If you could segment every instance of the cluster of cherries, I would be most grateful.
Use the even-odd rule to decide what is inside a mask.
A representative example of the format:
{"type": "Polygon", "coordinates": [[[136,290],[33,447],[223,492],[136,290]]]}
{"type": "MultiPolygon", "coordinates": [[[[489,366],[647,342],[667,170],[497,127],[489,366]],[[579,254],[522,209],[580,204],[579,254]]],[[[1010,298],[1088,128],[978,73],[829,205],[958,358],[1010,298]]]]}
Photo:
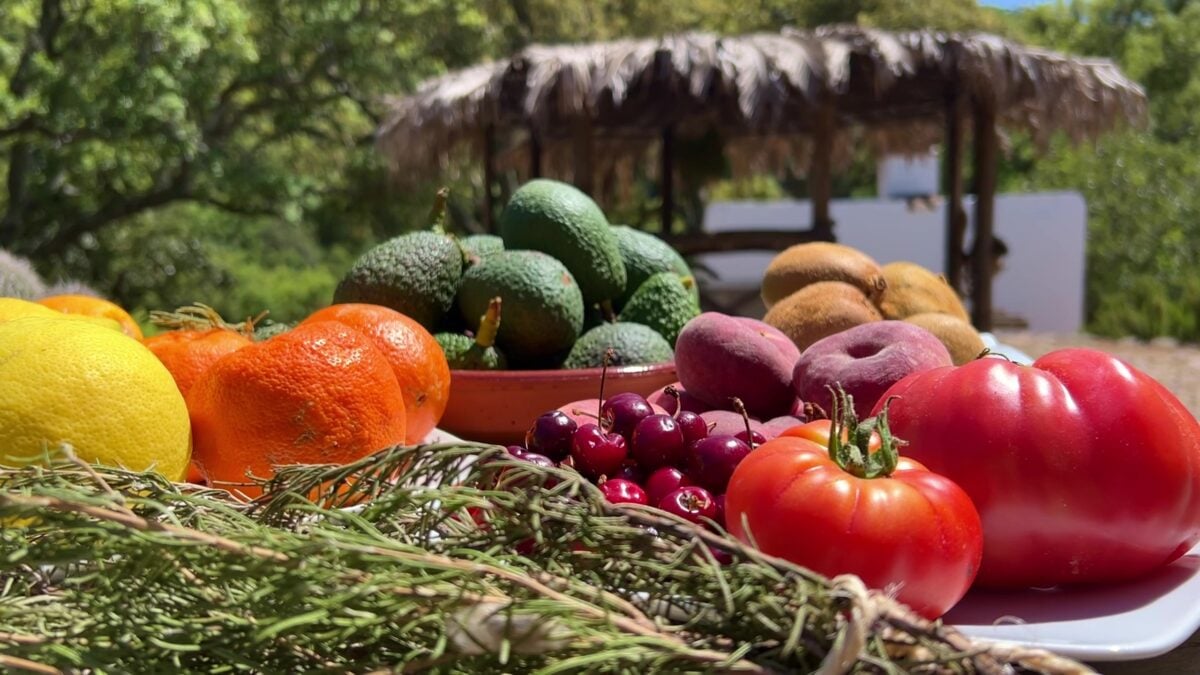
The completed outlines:
{"type": "Polygon", "coordinates": [[[526,433],[525,446],[511,445],[507,450],[515,457],[547,467],[571,467],[596,484],[609,502],[651,505],[695,523],[711,521],[724,525],[724,494],[733,471],[754,446],[765,441],[760,433],[748,429],[735,435],[710,435],[706,421],[696,413],[680,410],[673,415],[658,413],[642,395],[622,392],[602,401],[595,421],[580,424],[559,409],[539,415],[526,433]]]}

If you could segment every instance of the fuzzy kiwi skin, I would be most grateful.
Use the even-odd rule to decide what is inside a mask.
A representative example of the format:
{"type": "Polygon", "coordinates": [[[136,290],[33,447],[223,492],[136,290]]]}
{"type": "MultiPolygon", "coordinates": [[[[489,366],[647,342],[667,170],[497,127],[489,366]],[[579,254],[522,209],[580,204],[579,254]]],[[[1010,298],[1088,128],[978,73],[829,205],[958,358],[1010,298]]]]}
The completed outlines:
{"type": "Polygon", "coordinates": [[[970,323],[952,315],[935,312],[927,312],[905,317],[903,321],[914,324],[932,333],[945,345],[951,356],[954,365],[960,366],[979,357],[986,347],[980,335],[970,323]]]}
{"type": "Polygon", "coordinates": [[[762,300],[768,309],[786,297],[810,284],[823,281],[840,281],[856,287],[869,299],[874,300],[882,293],[886,285],[883,269],[874,259],[855,248],[831,242],[807,242],[792,246],[782,251],[773,258],[765,271],[761,289],[762,300]]]}
{"type": "Polygon", "coordinates": [[[772,306],[765,315],[763,321],[781,331],[791,339],[802,352],[818,340],[858,325],[883,319],[879,311],[863,292],[855,286],[842,281],[819,281],[805,286],[772,306]]]}
{"type": "Polygon", "coordinates": [[[933,312],[951,315],[969,323],[970,317],[958,295],[943,276],[913,262],[899,261],[886,264],[882,268],[887,287],[878,299],[877,304],[883,316],[888,319],[903,319],[913,315],[933,312]]]}

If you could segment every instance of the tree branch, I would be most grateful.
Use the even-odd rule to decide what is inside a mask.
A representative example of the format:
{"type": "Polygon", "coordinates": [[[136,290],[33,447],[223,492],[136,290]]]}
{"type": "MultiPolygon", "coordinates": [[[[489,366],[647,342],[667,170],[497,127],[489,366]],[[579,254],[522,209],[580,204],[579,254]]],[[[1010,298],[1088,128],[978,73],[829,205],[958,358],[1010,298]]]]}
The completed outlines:
{"type": "Polygon", "coordinates": [[[228,202],[211,195],[192,195],[186,198],[194,202],[214,207],[229,213],[253,217],[274,217],[279,215],[279,211],[265,207],[254,207],[228,202]]]}

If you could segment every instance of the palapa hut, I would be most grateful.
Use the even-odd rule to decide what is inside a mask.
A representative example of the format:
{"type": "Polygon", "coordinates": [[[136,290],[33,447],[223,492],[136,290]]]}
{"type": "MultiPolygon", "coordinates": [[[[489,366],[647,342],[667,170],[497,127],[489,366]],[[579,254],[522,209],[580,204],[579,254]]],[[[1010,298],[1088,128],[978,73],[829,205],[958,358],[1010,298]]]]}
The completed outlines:
{"type": "Polygon", "coordinates": [[[504,60],[486,63],[430,80],[413,95],[393,100],[376,137],[398,180],[422,176],[465,151],[483,163],[486,187],[485,223],[491,226],[496,170],[517,170],[522,178],[551,175],[570,180],[587,192],[605,191],[628,183],[636,168],[657,160],[665,227],[673,216],[674,146],[678,140],[716,132],[735,176],[791,168],[807,175],[812,199],[812,227],[808,230],[675,235],[669,238],[684,253],[753,248],[778,249],[799,241],[836,238],[829,212],[832,172],[850,156],[850,143],[868,143],[876,152],[922,152],[942,140],[947,221],[946,276],[959,289],[965,237],[963,161],[966,136],[973,138],[976,234],[972,258],[973,319],[979,329],[990,330],[993,215],[1000,133],[1006,128],[1028,132],[1041,147],[1059,131],[1077,140],[1090,139],[1122,123],[1142,124],[1147,116],[1144,91],[1107,60],[1076,58],[1023,46],[993,35],[921,31],[892,33],[855,26],[831,26],[813,30],[724,37],[701,33],[562,46],[533,45],[504,60]]]}

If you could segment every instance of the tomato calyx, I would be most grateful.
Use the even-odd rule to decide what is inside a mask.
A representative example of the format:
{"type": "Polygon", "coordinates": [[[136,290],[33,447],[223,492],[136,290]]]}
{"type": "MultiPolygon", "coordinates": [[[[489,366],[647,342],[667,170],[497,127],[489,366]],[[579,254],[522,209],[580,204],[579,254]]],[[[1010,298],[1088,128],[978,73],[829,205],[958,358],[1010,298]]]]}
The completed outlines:
{"type": "Polygon", "coordinates": [[[878,415],[859,421],[855,412],[852,396],[845,392],[839,384],[832,397],[828,451],[831,459],[839,468],[859,478],[870,479],[890,476],[897,468],[899,457],[898,448],[904,442],[892,435],[887,423],[887,413],[890,397],[878,415]],[[872,436],[877,433],[881,441],[880,447],[874,452],[869,451],[872,436]]]}

